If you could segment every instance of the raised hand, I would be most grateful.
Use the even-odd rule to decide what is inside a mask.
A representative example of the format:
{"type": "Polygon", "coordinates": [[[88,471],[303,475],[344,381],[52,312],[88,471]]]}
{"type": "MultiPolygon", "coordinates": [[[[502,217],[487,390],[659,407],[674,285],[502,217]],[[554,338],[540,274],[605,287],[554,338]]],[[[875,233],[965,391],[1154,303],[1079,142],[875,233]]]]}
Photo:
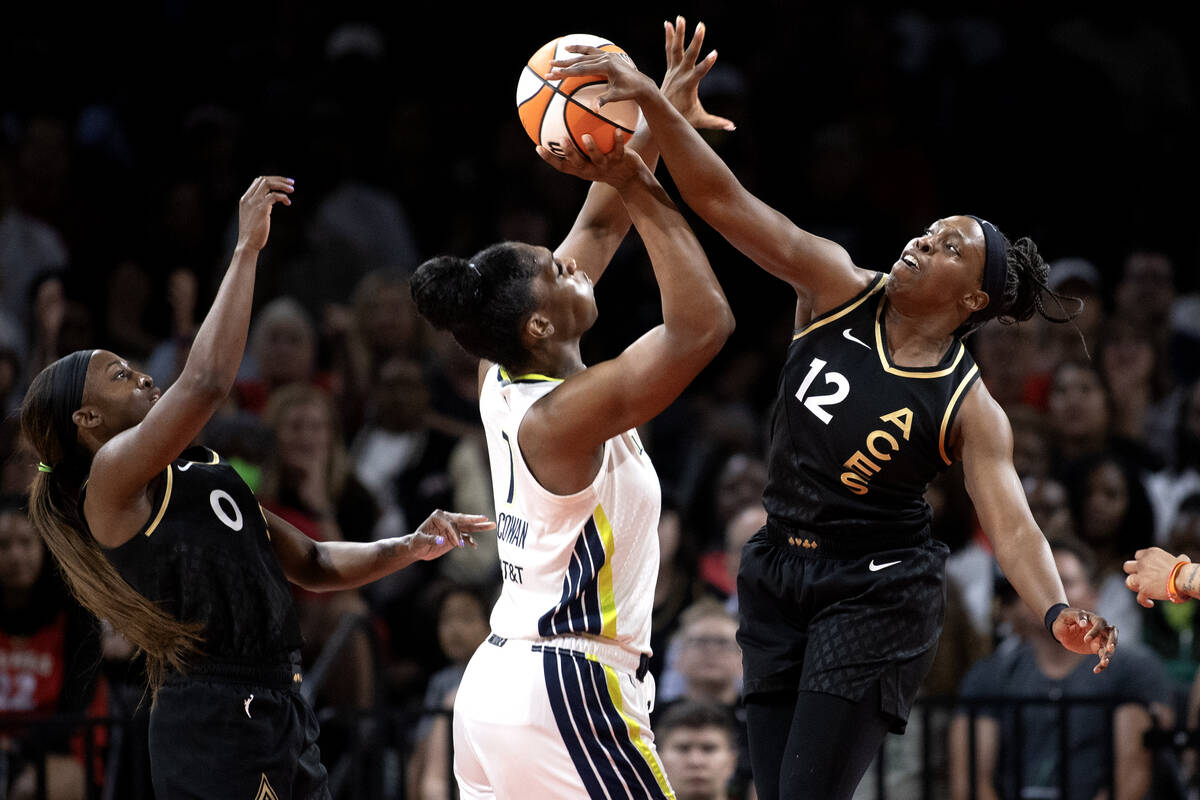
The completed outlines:
{"type": "Polygon", "coordinates": [[[1095,613],[1079,608],[1070,607],[1061,611],[1058,617],[1053,624],[1053,635],[1065,648],[1073,652],[1085,655],[1093,654],[1098,656],[1099,662],[1093,669],[1093,673],[1099,674],[1108,666],[1117,646],[1117,628],[1095,613]]]}
{"type": "Polygon", "coordinates": [[[685,19],[679,15],[674,23],[664,22],[667,69],[660,89],[671,104],[697,129],[715,129],[731,131],[736,127],[731,120],[710,114],[704,109],[698,96],[698,85],[716,62],[717,54],[715,50],[699,61],[698,57],[703,45],[706,29],[702,22],[695,27],[692,39],[685,49],[685,19]]]}
{"type": "Polygon", "coordinates": [[[618,129],[614,134],[614,147],[607,153],[601,152],[590,133],[582,136],[583,154],[572,147],[561,158],[540,145],[535,149],[542,159],[559,171],[591,181],[602,181],[618,189],[637,175],[643,164],[639,156],[633,150],[624,148],[624,134],[618,129]]]}
{"type": "Polygon", "coordinates": [[[579,76],[602,75],[608,80],[609,89],[597,98],[598,105],[602,106],[610,102],[628,99],[637,100],[650,92],[658,91],[652,80],[638,70],[631,59],[625,53],[616,53],[585,45],[568,45],[566,50],[577,55],[570,58],[551,61],[551,70],[545,77],[549,80],[557,80],[568,77],[579,76]]]}
{"type": "Polygon", "coordinates": [[[239,227],[238,246],[258,251],[264,247],[269,236],[271,210],[276,202],[291,206],[290,194],[294,191],[293,179],[276,176],[259,176],[250,186],[240,200],[239,209],[239,227]]]}
{"type": "Polygon", "coordinates": [[[477,546],[471,534],[494,529],[496,524],[483,515],[462,514],[436,510],[420,525],[416,533],[412,534],[411,546],[413,556],[420,560],[433,560],[443,555],[456,547],[470,546],[474,550],[477,546]]]}

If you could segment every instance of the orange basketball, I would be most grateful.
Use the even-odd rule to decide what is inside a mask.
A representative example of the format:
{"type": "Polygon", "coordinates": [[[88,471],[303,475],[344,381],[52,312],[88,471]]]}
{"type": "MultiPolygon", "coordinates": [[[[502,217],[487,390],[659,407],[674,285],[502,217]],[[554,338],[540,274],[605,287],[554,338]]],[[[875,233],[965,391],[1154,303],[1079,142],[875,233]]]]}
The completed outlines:
{"type": "Polygon", "coordinates": [[[565,49],[567,45],[577,44],[593,46],[628,57],[620,47],[603,38],[586,34],[571,34],[554,39],[537,50],[523,68],[518,83],[516,101],[519,117],[525,130],[532,140],[562,158],[572,144],[583,153],[582,135],[591,134],[601,152],[608,152],[614,146],[614,132],[619,129],[625,133],[627,141],[637,126],[640,110],[635,102],[628,100],[608,103],[601,110],[596,99],[607,91],[607,80],[603,75],[580,76],[551,81],[545,79],[552,61],[576,56],[565,49]]]}

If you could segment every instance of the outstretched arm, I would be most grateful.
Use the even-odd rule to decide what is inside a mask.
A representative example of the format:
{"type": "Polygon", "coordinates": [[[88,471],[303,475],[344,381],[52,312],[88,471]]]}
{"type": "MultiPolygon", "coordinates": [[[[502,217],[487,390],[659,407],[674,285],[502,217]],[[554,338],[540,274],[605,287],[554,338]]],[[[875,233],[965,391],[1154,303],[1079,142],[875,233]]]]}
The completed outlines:
{"type": "Polygon", "coordinates": [[[870,279],[870,273],[856,268],[842,246],[803,230],[745,189],[730,169],[655,86],[627,60],[595,48],[575,46],[568,48],[578,54],[575,58],[552,62],[551,79],[588,74],[604,74],[611,84],[601,103],[633,98],[639,104],[663,158],[685,202],[737,248],[761,267],[792,285],[799,294],[811,296],[815,313],[819,314],[860,291],[870,279]]]}
{"type": "MultiPolygon", "coordinates": [[[[604,182],[593,182],[573,226],[563,241],[554,251],[556,256],[574,259],[578,267],[584,270],[593,283],[597,283],[629,230],[631,220],[617,191],[604,182]]],[[[667,69],[660,89],[667,101],[683,115],[689,125],[700,128],[733,130],[733,122],[710,114],[703,108],[698,95],[698,85],[715,63],[715,52],[703,60],[697,60],[704,41],[704,26],[698,26],[685,50],[685,20],[679,16],[675,24],[664,23],[667,69]]],[[[648,127],[643,122],[627,145],[641,157],[652,173],[655,169],[659,156],[658,149],[648,127]]]]}
{"type": "MultiPolygon", "coordinates": [[[[631,222],[619,193],[604,181],[594,180],[580,210],[565,238],[554,250],[556,257],[575,261],[575,265],[585,273],[593,284],[597,283],[628,233],[631,222]]],[[[707,112],[700,101],[700,82],[716,62],[716,54],[711,52],[705,60],[696,61],[704,42],[704,25],[698,25],[688,47],[684,48],[686,26],[683,17],[677,17],[675,24],[665,23],[667,70],[662,82],[662,94],[691,126],[732,131],[734,122],[707,112]]],[[[659,149],[643,120],[626,147],[640,156],[652,174],[659,159],[659,149]]],[[[493,362],[480,359],[478,371],[478,390],[484,390],[484,378],[493,362]]],[[[556,169],[561,165],[551,162],[556,169]]]]}
{"type": "MultiPolygon", "coordinates": [[[[598,282],[627,233],[631,224],[630,216],[618,192],[604,181],[593,181],[575,222],[565,238],[553,251],[556,257],[575,261],[577,267],[585,272],[594,285],[598,282]]],[[[697,128],[733,130],[734,125],[730,120],[707,113],[699,99],[698,90],[699,83],[716,62],[715,52],[698,61],[704,38],[704,26],[698,26],[685,50],[685,19],[680,15],[674,24],[664,23],[667,68],[661,89],[666,100],[683,115],[688,124],[697,128]]],[[[627,146],[639,155],[653,174],[659,157],[658,148],[644,120],[627,146]]],[[[477,372],[477,386],[481,393],[485,375],[492,365],[490,361],[480,359],[477,372]]]]}
{"type": "Polygon", "coordinates": [[[459,546],[476,547],[470,534],[493,529],[495,524],[482,515],[469,515],[438,511],[431,514],[413,534],[371,542],[315,541],[289,523],[271,512],[264,511],[274,550],[289,581],[310,591],[331,591],[355,588],[370,583],[420,560],[432,560],[459,546]]]}
{"type": "Polygon", "coordinates": [[[648,252],[661,295],[663,321],[629,346],[621,355],[575,374],[530,407],[517,436],[522,452],[539,481],[551,491],[566,493],[584,487],[595,473],[598,450],[605,441],[651,419],[671,403],[719,351],[734,328],[733,317],[725,297],[694,234],[654,176],[636,154],[624,152],[620,136],[610,154],[600,154],[590,136],[583,137],[591,163],[576,157],[560,161],[539,147],[540,155],[558,168],[585,177],[607,180],[617,189],[648,252]]]}
{"type": "MultiPolygon", "coordinates": [[[[273,176],[256,178],[241,199],[239,207],[239,236],[231,261],[215,299],[195,337],[182,373],[139,423],[117,435],[100,447],[94,458],[86,498],[88,519],[96,526],[97,520],[111,519],[135,505],[143,497],[146,485],[187,447],[223,401],[231,388],[243,355],[251,312],[257,256],[268,240],[272,208],[276,203],[291,204],[292,179],[273,176]]],[[[112,547],[121,542],[105,541],[112,547]]]]}
{"type": "MultiPolygon", "coordinates": [[[[1008,417],[978,380],[967,394],[956,421],[956,435],[951,439],[963,461],[965,481],[981,524],[993,547],[1000,568],[1024,602],[1041,618],[1056,604],[1067,604],[1065,592],[1048,543],[1034,520],[1012,461],[1013,436],[1008,417]]],[[[1116,647],[1117,630],[1090,610],[1068,607],[1059,614],[1053,624],[1053,635],[1067,649],[1077,653],[1098,655],[1099,661],[1093,671],[1098,673],[1106,668],[1116,647]]]]}

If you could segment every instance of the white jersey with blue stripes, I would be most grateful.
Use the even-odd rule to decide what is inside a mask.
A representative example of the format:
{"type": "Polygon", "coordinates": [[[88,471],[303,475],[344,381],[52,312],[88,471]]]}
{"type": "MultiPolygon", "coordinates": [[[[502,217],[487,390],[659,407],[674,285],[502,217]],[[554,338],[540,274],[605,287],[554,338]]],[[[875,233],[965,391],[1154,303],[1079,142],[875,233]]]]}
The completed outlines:
{"type": "Polygon", "coordinates": [[[563,636],[599,637],[633,653],[650,653],[651,616],[659,559],[657,531],[661,502],[659,478],[634,429],[605,441],[601,466],[591,485],[571,495],[555,495],[540,484],[527,467],[517,443],[519,426],[531,405],[559,385],[561,380],[538,375],[511,376],[497,365],[486,374],[479,407],[487,441],[496,508],[497,538],[503,589],[491,615],[492,632],[507,639],[537,639],[563,636]]]}

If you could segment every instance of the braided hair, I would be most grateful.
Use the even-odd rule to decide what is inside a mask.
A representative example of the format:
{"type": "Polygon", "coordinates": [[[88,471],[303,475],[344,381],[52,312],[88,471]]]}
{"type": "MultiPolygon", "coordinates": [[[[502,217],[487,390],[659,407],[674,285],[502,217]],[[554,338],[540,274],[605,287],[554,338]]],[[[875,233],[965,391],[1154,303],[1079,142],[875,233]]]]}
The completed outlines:
{"type": "MultiPolygon", "coordinates": [[[[1023,237],[1011,243],[1004,237],[1007,248],[1005,260],[1006,272],[1001,296],[989,298],[994,305],[987,318],[995,318],[1002,324],[1013,324],[1031,319],[1035,313],[1052,323],[1070,323],[1083,311],[1084,301],[1080,298],[1061,294],[1048,287],[1049,268],[1032,239],[1023,237]],[[1068,310],[1064,302],[1074,304],[1075,308],[1068,310]],[[1047,296],[1053,303],[1053,307],[1048,307],[1047,296]]],[[[967,336],[980,328],[988,320],[970,318],[954,332],[961,338],[967,336]]]]}
{"type": "Polygon", "coordinates": [[[418,268],[411,279],[411,292],[419,313],[439,330],[448,330],[462,347],[477,357],[512,367],[523,364],[529,356],[519,337],[520,326],[537,305],[531,281],[538,268],[529,248],[515,242],[501,242],[484,249],[468,260],[453,256],[438,256],[427,261],[418,268]]]}

